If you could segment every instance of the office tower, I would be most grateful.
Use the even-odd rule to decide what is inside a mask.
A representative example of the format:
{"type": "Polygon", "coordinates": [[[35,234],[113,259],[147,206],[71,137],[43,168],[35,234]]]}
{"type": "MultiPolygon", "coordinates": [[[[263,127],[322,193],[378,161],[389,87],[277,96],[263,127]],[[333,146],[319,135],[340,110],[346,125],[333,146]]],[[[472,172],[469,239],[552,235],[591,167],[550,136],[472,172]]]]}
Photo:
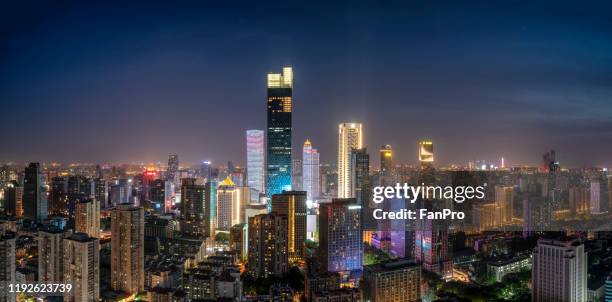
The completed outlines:
{"type": "MultiPolygon", "coordinates": [[[[415,260],[422,264],[423,270],[435,273],[448,280],[452,278],[453,268],[452,255],[452,250],[449,244],[448,223],[444,220],[439,220],[425,219],[417,222],[415,233],[415,260]]],[[[432,201],[427,201],[430,205],[430,210],[438,210],[443,207],[442,202],[430,200],[432,201]]]]}
{"type": "Polygon", "coordinates": [[[378,302],[411,301],[421,301],[420,289],[421,269],[419,265],[414,262],[407,259],[400,259],[373,265],[365,266],[364,273],[363,292],[365,301],[378,302]]]}
{"type": "Polygon", "coordinates": [[[272,196],[272,212],[287,216],[288,222],[288,237],[287,241],[289,262],[296,263],[304,260],[305,254],[305,243],[307,231],[307,207],[306,203],[307,195],[305,191],[285,191],[281,194],[276,194],[272,196]]]}
{"type": "Polygon", "coordinates": [[[302,159],[293,159],[292,162],[292,182],[291,189],[294,190],[298,190],[300,191],[304,189],[302,187],[303,183],[303,170],[302,172],[303,164],[302,159]]]}
{"type": "Polygon", "coordinates": [[[31,163],[25,168],[23,190],[23,217],[26,219],[41,221],[47,218],[47,199],[44,181],[44,177],[41,172],[40,163],[31,163]]]}
{"type": "Polygon", "coordinates": [[[434,162],[433,144],[432,141],[425,140],[419,142],[419,162],[423,165],[434,162]]]}
{"type": "Polygon", "coordinates": [[[16,297],[15,293],[9,291],[8,284],[15,284],[16,282],[16,243],[16,234],[8,231],[0,231],[0,302],[12,302],[16,301],[16,297]]]}
{"type": "Polygon", "coordinates": [[[361,270],[363,265],[363,245],[361,225],[361,205],[357,204],[354,198],[348,199],[333,199],[331,203],[321,203],[319,210],[319,256],[323,270],[331,272],[348,272],[356,270],[361,270]]]}
{"type": "Polygon", "coordinates": [[[200,166],[199,175],[207,181],[211,181],[214,176],[213,169],[212,165],[210,161],[203,161],[200,166]]]}
{"type": "Polygon", "coordinates": [[[338,198],[350,198],[355,197],[351,189],[353,187],[352,180],[353,171],[351,171],[351,154],[354,149],[359,149],[363,148],[363,140],[362,125],[359,123],[343,123],[339,125],[338,165],[338,198]]]}
{"type": "Polygon", "coordinates": [[[577,240],[572,240],[568,239],[564,240],[540,239],[533,253],[532,282],[532,301],[538,302],[547,301],[587,302],[587,256],[584,245],[577,240]]]}
{"type": "Polygon", "coordinates": [[[156,170],[148,169],[142,173],[142,179],[141,188],[138,205],[143,206],[145,211],[149,212],[153,210],[152,201],[150,194],[155,182],[158,178],[158,174],[156,170]]]}
{"type": "Polygon", "coordinates": [[[606,179],[600,178],[592,179],[590,185],[590,214],[598,214],[608,211],[608,201],[609,197],[608,190],[608,183],[606,179]]]}
{"type": "Polygon", "coordinates": [[[205,183],[205,188],[206,192],[205,197],[205,204],[207,205],[205,217],[208,217],[209,221],[208,226],[209,231],[208,235],[215,234],[216,230],[217,205],[217,181],[213,179],[205,183]]]}
{"type": "Polygon", "coordinates": [[[179,169],[179,162],[178,155],[174,154],[170,154],[168,158],[168,167],[166,173],[166,178],[165,178],[167,181],[176,182],[176,176],[179,169]]]}
{"type": "Polygon", "coordinates": [[[257,215],[249,218],[248,227],[248,267],[249,273],[258,278],[264,278],[273,275],[281,275],[287,272],[288,268],[288,220],[287,216],[273,213],[257,215]]]}
{"type": "Polygon", "coordinates": [[[514,188],[511,186],[501,186],[497,185],[499,186],[495,186],[495,204],[500,210],[499,218],[500,216],[500,222],[505,223],[511,223],[514,215],[513,198],[514,200],[514,188]]]}
{"type": "Polygon", "coordinates": [[[307,139],[304,144],[303,149],[303,169],[302,167],[303,182],[302,189],[307,192],[307,200],[311,201],[315,201],[320,195],[320,172],[319,153],[317,149],[313,148],[311,142],[307,139]]]}
{"type": "Polygon", "coordinates": [[[58,228],[48,227],[50,228],[43,229],[38,232],[37,242],[38,248],[38,281],[43,282],[51,282],[60,283],[63,279],[63,239],[71,235],[71,232],[65,231],[58,228]]]}
{"type": "Polygon", "coordinates": [[[145,211],[152,213],[165,213],[166,192],[166,183],[172,183],[171,181],[167,181],[162,179],[156,179],[150,184],[149,191],[149,199],[145,201],[145,211]]]}
{"type": "Polygon", "coordinates": [[[427,185],[434,185],[436,181],[435,170],[433,165],[434,161],[433,142],[428,140],[424,140],[419,142],[419,162],[420,166],[419,169],[418,182],[427,185]]]}
{"type": "Polygon", "coordinates": [[[589,206],[590,194],[590,189],[586,187],[582,186],[576,186],[568,188],[569,198],[569,209],[572,214],[582,214],[590,212],[589,206]]]}
{"type": "Polygon", "coordinates": [[[171,181],[165,181],[164,184],[165,188],[164,190],[163,205],[164,213],[170,213],[175,202],[176,194],[176,187],[175,182],[171,181]]]}
{"type": "Polygon", "coordinates": [[[366,206],[370,200],[371,191],[369,177],[369,155],[365,147],[360,149],[352,149],[350,156],[351,186],[350,191],[352,196],[356,199],[358,204],[366,206]]]}
{"type": "Polygon", "coordinates": [[[137,207],[131,204],[119,204],[111,212],[111,288],[117,291],[121,291],[131,294],[140,292],[144,290],[144,212],[142,207],[137,207]]]}
{"type": "Polygon", "coordinates": [[[265,140],[264,135],[264,131],[260,130],[246,130],[247,148],[247,183],[250,188],[254,190],[257,194],[264,193],[264,144],[265,140]]]}
{"type": "Polygon", "coordinates": [[[8,216],[12,216],[21,217],[23,214],[22,204],[23,196],[23,187],[19,186],[17,181],[12,180],[7,183],[4,188],[4,201],[3,206],[4,214],[8,216]]]}
{"type": "Polygon", "coordinates": [[[98,178],[94,180],[95,190],[95,199],[98,201],[101,208],[109,208],[110,206],[108,197],[109,191],[108,183],[105,179],[98,178]]]}
{"type": "Polygon", "coordinates": [[[224,181],[220,183],[217,189],[217,198],[216,196],[217,204],[216,210],[217,216],[217,229],[227,231],[234,225],[244,222],[244,215],[243,217],[244,208],[250,201],[250,197],[249,195],[250,191],[248,187],[242,187],[236,186],[234,182],[228,177],[224,181]]]}
{"type": "Polygon", "coordinates": [[[49,212],[53,215],[68,215],[68,185],[67,178],[63,177],[54,177],[51,181],[51,187],[49,199],[49,212]]]}
{"type": "Polygon", "coordinates": [[[384,186],[393,185],[394,180],[394,176],[393,151],[391,145],[384,145],[380,147],[379,154],[380,158],[379,181],[380,185],[384,186]]]}
{"type": "Polygon", "coordinates": [[[100,238],[100,205],[97,199],[88,199],[87,200],[83,200],[77,203],[76,207],[75,224],[75,232],[84,233],[91,237],[96,238],[100,238]]]}
{"type": "Polygon", "coordinates": [[[123,178],[116,181],[110,185],[109,190],[109,206],[114,206],[118,204],[125,203],[132,203],[132,180],[123,178]]]}
{"type": "Polygon", "coordinates": [[[182,180],[180,209],[181,217],[181,230],[183,233],[193,237],[206,238],[211,236],[210,229],[210,215],[208,215],[210,206],[207,202],[206,196],[208,192],[206,186],[196,184],[196,178],[183,178],[182,180]]]}
{"type": "Polygon", "coordinates": [[[284,67],[281,74],[275,73],[268,73],[267,78],[267,152],[266,157],[267,163],[266,186],[266,196],[270,199],[272,195],[280,193],[284,190],[289,190],[291,186],[292,166],[292,99],[293,73],[291,67],[284,67]]]}
{"type": "Polygon", "coordinates": [[[73,285],[72,292],[64,294],[64,301],[78,302],[93,301],[97,301],[100,295],[99,282],[100,251],[99,239],[91,237],[84,233],[76,233],[63,241],[63,252],[61,256],[63,260],[64,283],[73,285]]]}

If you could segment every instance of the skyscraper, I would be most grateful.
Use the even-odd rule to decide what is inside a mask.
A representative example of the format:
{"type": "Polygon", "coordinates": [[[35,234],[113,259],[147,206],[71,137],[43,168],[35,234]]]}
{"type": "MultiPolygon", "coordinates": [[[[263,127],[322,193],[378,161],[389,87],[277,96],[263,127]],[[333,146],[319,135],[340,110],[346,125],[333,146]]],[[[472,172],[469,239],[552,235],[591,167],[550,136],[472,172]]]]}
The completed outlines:
{"type": "Polygon", "coordinates": [[[84,233],[91,237],[96,238],[100,238],[100,205],[97,199],[89,199],[87,200],[83,200],[77,203],[76,207],[75,224],[75,231],[77,232],[84,233]]]}
{"type": "Polygon", "coordinates": [[[584,245],[576,240],[562,240],[540,239],[533,253],[532,282],[532,301],[539,302],[554,301],[583,302],[587,302],[587,256],[584,245]]]}
{"type": "Polygon", "coordinates": [[[281,194],[276,194],[272,196],[272,212],[287,216],[288,222],[288,239],[287,243],[288,247],[289,259],[292,262],[298,262],[304,260],[305,254],[305,244],[307,232],[307,219],[306,192],[302,191],[285,191],[281,194]]]}
{"type": "Polygon", "coordinates": [[[355,197],[351,189],[353,187],[352,183],[351,158],[351,153],[353,149],[359,149],[363,148],[363,140],[362,125],[359,123],[343,123],[339,125],[338,165],[338,198],[350,198],[355,197]]]}
{"type": "Polygon", "coordinates": [[[293,73],[291,67],[284,67],[281,74],[275,73],[268,73],[267,81],[267,155],[266,196],[270,199],[272,195],[280,193],[284,190],[289,190],[291,186],[292,166],[292,101],[293,73]]]}
{"type": "Polygon", "coordinates": [[[363,265],[363,237],[361,227],[361,207],[353,197],[348,199],[333,199],[331,203],[324,203],[320,204],[319,223],[319,257],[323,271],[348,273],[357,270],[361,270],[363,265]]]}
{"type": "Polygon", "coordinates": [[[247,148],[247,183],[249,187],[257,193],[264,193],[264,141],[265,143],[264,131],[260,130],[246,130],[247,148]]]}
{"type": "Polygon", "coordinates": [[[45,282],[61,282],[63,279],[63,239],[71,235],[71,233],[60,229],[50,227],[39,231],[37,239],[38,251],[38,281],[45,282]]]}
{"type": "Polygon", "coordinates": [[[100,248],[99,243],[99,239],[87,236],[85,233],[77,233],[63,240],[63,254],[59,257],[63,257],[63,266],[64,278],[63,282],[67,284],[72,284],[73,288],[72,292],[64,294],[64,301],[78,302],[97,301],[100,295],[99,284],[100,248]]]}
{"type": "MultiPolygon", "coordinates": [[[[445,220],[423,219],[417,222],[415,234],[415,260],[423,265],[421,269],[438,274],[445,279],[451,279],[453,272],[452,249],[449,243],[449,228],[448,224],[445,220]]],[[[438,200],[426,200],[432,211],[443,208],[443,202],[438,200]]]]}
{"type": "Polygon", "coordinates": [[[125,292],[129,294],[137,293],[144,290],[144,212],[142,207],[137,207],[131,204],[120,204],[112,210],[111,215],[111,286],[113,290],[125,292]]]}
{"type": "Polygon", "coordinates": [[[303,149],[303,166],[302,170],[303,178],[303,182],[302,189],[307,192],[307,200],[311,201],[315,201],[320,195],[320,172],[319,153],[317,149],[313,148],[311,142],[307,139],[304,144],[303,149]]]}
{"type": "Polygon", "coordinates": [[[25,169],[24,177],[23,204],[23,216],[27,219],[39,221],[43,220],[47,218],[47,199],[44,181],[44,177],[41,172],[40,163],[30,163],[25,169]]]}
{"type": "Polygon", "coordinates": [[[168,167],[166,173],[166,180],[174,182],[176,181],[176,173],[178,172],[179,166],[179,162],[178,155],[174,154],[170,154],[168,160],[168,167]]]}
{"type": "Polygon", "coordinates": [[[243,206],[250,202],[249,198],[243,193],[248,193],[247,187],[238,187],[228,176],[224,181],[220,183],[217,189],[217,229],[227,231],[229,231],[232,226],[243,222],[243,206]]]}
{"type": "Polygon", "coordinates": [[[248,267],[249,273],[258,278],[264,278],[273,275],[281,275],[287,272],[288,268],[288,220],[287,216],[273,213],[269,214],[261,214],[249,218],[248,227],[248,267]]]}
{"type": "Polygon", "coordinates": [[[181,217],[180,223],[182,232],[191,236],[204,238],[211,237],[210,228],[211,218],[209,214],[210,206],[207,202],[206,196],[208,192],[206,186],[196,184],[196,178],[183,178],[182,180],[180,209],[181,217]]]}
{"type": "Polygon", "coordinates": [[[424,140],[419,142],[419,162],[423,165],[429,163],[433,163],[434,161],[433,145],[432,141],[426,140],[424,140]]]}
{"type": "Polygon", "coordinates": [[[391,145],[382,145],[379,151],[380,158],[379,181],[380,185],[385,186],[389,185],[393,185],[393,172],[394,168],[393,159],[393,151],[391,145]]]}
{"type": "Polygon", "coordinates": [[[23,191],[23,187],[19,186],[18,181],[9,181],[4,188],[4,202],[3,206],[4,214],[10,216],[14,216],[19,217],[23,214],[22,209],[23,191]]]}
{"type": "Polygon", "coordinates": [[[499,215],[500,219],[500,222],[504,223],[508,223],[512,222],[514,211],[513,203],[514,195],[514,190],[512,186],[495,186],[495,200],[496,206],[502,211],[499,215]]]}
{"type": "Polygon", "coordinates": [[[8,284],[16,284],[16,261],[15,257],[16,253],[16,234],[12,232],[8,232],[0,230],[0,302],[12,302],[16,301],[16,296],[14,292],[10,292],[9,289],[8,284]]]}
{"type": "Polygon", "coordinates": [[[356,199],[359,205],[366,206],[370,199],[371,190],[369,176],[369,155],[365,147],[360,149],[353,149],[351,152],[350,162],[351,180],[350,182],[351,186],[350,191],[352,196],[356,199]]]}

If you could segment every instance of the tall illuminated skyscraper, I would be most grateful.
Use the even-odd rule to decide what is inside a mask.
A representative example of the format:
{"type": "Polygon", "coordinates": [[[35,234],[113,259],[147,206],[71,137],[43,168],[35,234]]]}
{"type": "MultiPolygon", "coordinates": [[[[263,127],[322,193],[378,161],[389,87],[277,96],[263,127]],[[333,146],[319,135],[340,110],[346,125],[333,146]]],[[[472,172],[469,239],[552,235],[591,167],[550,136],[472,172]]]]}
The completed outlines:
{"type": "Polygon", "coordinates": [[[391,146],[389,145],[382,145],[379,151],[380,153],[380,172],[383,173],[387,173],[392,171],[393,167],[393,150],[391,146]]]}
{"type": "Polygon", "coordinates": [[[292,101],[293,73],[291,67],[284,67],[282,73],[268,73],[267,80],[267,154],[266,196],[270,199],[272,195],[280,193],[291,188],[292,164],[292,145],[291,141],[292,137],[292,101]]]}
{"type": "Polygon", "coordinates": [[[265,139],[263,130],[246,130],[247,148],[247,183],[249,187],[257,193],[264,193],[264,145],[265,139]]]}
{"type": "Polygon", "coordinates": [[[307,139],[303,147],[303,166],[302,170],[303,176],[303,184],[302,189],[307,192],[307,200],[314,201],[319,197],[320,193],[320,171],[319,154],[317,149],[313,148],[311,142],[307,139]]]}
{"type": "Polygon", "coordinates": [[[100,248],[99,243],[99,239],[87,236],[85,233],[77,233],[63,240],[63,251],[62,255],[63,259],[64,283],[73,285],[73,291],[65,294],[64,301],[76,302],[97,301],[100,295],[99,284],[100,248]]]}
{"type": "Polygon", "coordinates": [[[353,171],[351,171],[351,154],[354,149],[359,149],[363,148],[363,140],[362,125],[359,123],[343,123],[339,125],[338,165],[338,198],[348,198],[355,197],[353,192],[351,190],[352,186],[353,171]]]}
{"type": "Polygon", "coordinates": [[[84,233],[91,237],[96,238],[100,238],[100,206],[99,202],[95,199],[88,199],[80,201],[76,204],[75,227],[76,232],[84,233]]]}
{"type": "Polygon", "coordinates": [[[137,293],[144,290],[144,211],[142,207],[137,207],[132,204],[119,204],[111,213],[111,286],[113,290],[125,292],[129,294],[137,293]]]}
{"type": "Polygon", "coordinates": [[[540,239],[533,253],[532,282],[532,301],[554,301],[583,302],[587,302],[587,256],[584,245],[576,240],[560,240],[540,239]]]}
{"type": "Polygon", "coordinates": [[[419,162],[423,165],[429,163],[433,163],[434,161],[433,144],[433,142],[428,140],[424,140],[419,142],[419,162]]]}

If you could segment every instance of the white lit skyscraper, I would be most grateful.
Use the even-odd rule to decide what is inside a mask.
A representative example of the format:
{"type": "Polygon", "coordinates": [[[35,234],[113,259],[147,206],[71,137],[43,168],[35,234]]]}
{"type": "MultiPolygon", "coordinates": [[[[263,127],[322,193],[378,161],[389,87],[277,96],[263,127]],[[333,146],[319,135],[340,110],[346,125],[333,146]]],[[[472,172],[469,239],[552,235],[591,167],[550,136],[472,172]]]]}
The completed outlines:
{"type": "Polygon", "coordinates": [[[314,201],[319,197],[320,193],[320,173],[319,154],[317,149],[313,148],[311,142],[307,139],[303,147],[303,166],[302,170],[303,176],[303,190],[307,192],[307,200],[314,201]]]}
{"type": "Polygon", "coordinates": [[[359,123],[343,123],[339,125],[338,165],[338,198],[349,198],[354,197],[354,192],[350,192],[352,187],[351,183],[352,179],[351,162],[351,152],[355,149],[359,149],[363,148],[363,138],[362,125],[359,123]]]}
{"type": "Polygon", "coordinates": [[[142,207],[137,207],[132,204],[119,204],[111,213],[111,289],[118,291],[123,291],[129,294],[137,293],[144,290],[144,212],[142,207]]]}
{"type": "Polygon", "coordinates": [[[264,130],[246,130],[247,144],[247,182],[249,187],[259,193],[264,193],[264,130]]]}

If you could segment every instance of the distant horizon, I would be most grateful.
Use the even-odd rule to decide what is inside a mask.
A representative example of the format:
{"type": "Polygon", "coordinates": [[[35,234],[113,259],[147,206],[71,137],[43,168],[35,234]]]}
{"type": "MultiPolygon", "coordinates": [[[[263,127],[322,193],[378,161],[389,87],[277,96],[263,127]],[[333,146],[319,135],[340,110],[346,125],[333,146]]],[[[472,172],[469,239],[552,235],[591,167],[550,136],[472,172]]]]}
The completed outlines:
{"type": "Polygon", "coordinates": [[[145,6],[135,3],[106,2],[93,5],[82,3],[37,4],[7,3],[0,13],[0,92],[3,138],[0,161],[114,162],[165,162],[168,153],[177,153],[183,161],[246,162],[245,130],[266,128],[266,74],[290,65],[294,68],[293,117],[294,153],[308,137],[320,152],[322,162],[333,162],[337,156],[337,124],[349,121],[361,122],[372,165],[378,166],[378,148],[385,143],[394,147],[396,162],[416,162],[418,140],[432,139],[439,164],[464,163],[481,159],[495,161],[504,156],[508,165],[525,164],[538,165],[544,152],[555,148],[561,163],[570,167],[612,166],[612,86],[612,50],[611,2],[578,6],[570,2],[547,1],[535,3],[353,3],[326,3],[324,7],[294,3],[181,3],[170,6],[152,1],[145,6]]]}

